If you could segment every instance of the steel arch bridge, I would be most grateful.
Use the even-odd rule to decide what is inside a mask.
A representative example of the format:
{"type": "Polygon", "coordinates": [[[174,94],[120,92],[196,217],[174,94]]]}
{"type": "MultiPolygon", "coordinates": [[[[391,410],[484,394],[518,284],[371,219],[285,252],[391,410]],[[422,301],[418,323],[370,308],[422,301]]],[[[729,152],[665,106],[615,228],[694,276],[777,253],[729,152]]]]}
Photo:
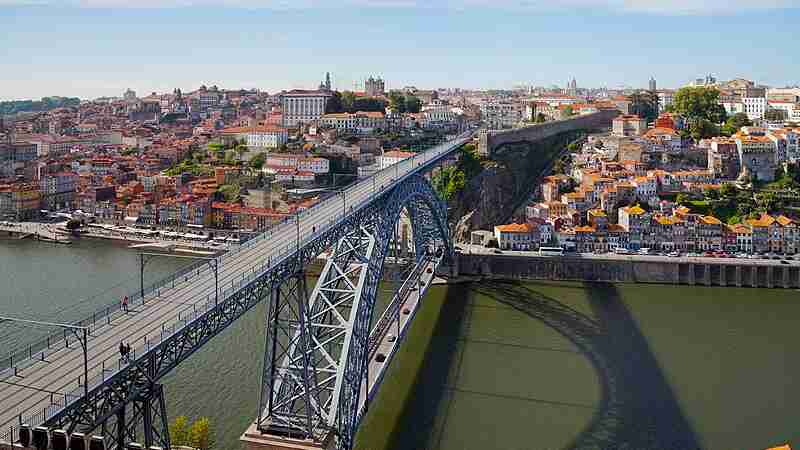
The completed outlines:
{"type": "MultiPolygon", "coordinates": [[[[226,255],[214,262],[233,272],[229,289],[223,289],[216,304],[215,295],[197,287],[200,296],[189,313],[165,329],[162,323],[160,338],[149,340],[145,334],[144,345],[129,363],[110,369],[104,365],[100,374],[78,379],[79,389],[54,397],[51,391],[49,404],[34,414],[20,415],[5,440],[15,441],[14,434],[24,423],[77,433],[101,435],[106,447],[123,449],[130,441],[170,449],[161,378],[263,299],[270,298],[266,322],[267,336],[256,429],[267,434],[311,439],[326,448],[351,449],[360,420],[370,399],[369,362],[376,348],[376,333],[386,332],[386,317],[382,317],[371,331],[379,283],[387,257],[397,250],[396,228],[402,214],[411,220],[415,266],[388,307],[399,317],[400,300],[421,282],[423,272],[430,273],[452,254],[445,203],[438,199],[425,175],[441,160],[472,138],[472,133],[466,133],[451,141],[393,166],[341,193],[341,213],[331,214],[331,203],[338,205],[337,197],[324,200],[317,211],[306,211],[277,227],[275,234],[266,233],[239,253],[249,256],[226,255]],[[315,288],[308,293],[304,267],[327,249],[333,249],[315,288]],[[362,199],[347,207],[347,199],[362,199]]],[[[62,355],[62,360],[76,355],[65,334],[64,344],[56,350],[41,350],[41,361],[62,355]]],[[[204,273],[201,265],[173,280],[172,289],[183,280],[188,286],[196,268],[198,279],[204,273]]],[[[88,346],[108,329],[88,324],[88,346]]],[[[169,288],[165,286],[145,292],[145,296],[157,302],[169,288]]],[[[34,352],[22,370],[32,371],[42,365],[34,352]]],[[[426,284],[417,291],[418,299],[430,284],[426,284]]],[[[0,430],[0,441],[4,440],[4,430],[0,430]]],[[[0,399],[0,419],[4,406],[0,399]]],[[[3,376],[10,368],[0,370],[3,376]]]]}
{"type": "Polygon", "coordinates": [[[300,259],[286,263],[275,278],[267,325],[266,347],[258,427],[261,431],[323,442],[334,439],[337,448],[351,448],[362,409],[370,345],[370,326],[376,305],[376,296],[384,263],[403,210],[411,217],[416,262],[451,254],[446,207],[436,196],[427,180],[418,175],[407,179],[366,208],[348,218],[337,231],[306,250],[300,259]],[[306,293],[301,265],[335,242],[335,248],[310,296],[306,293]]]}

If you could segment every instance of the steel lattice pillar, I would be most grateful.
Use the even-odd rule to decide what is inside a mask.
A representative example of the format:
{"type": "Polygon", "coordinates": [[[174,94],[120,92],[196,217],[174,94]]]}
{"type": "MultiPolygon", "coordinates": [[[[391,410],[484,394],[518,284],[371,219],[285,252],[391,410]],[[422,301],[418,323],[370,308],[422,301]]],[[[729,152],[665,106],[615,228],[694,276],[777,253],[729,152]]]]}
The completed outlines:
{"type": "Polygon", "coordinates": [[[156,446],[166,449],[171,449],[163,385],[155,383],[149,386],[143,386],[141,391],[131,400],[130,405],[117,410],[114,417],[101,425],[108,448],[124,449],[127,443],[136,442],[143,444],[145,448],[156,446]],[[139,437],[140,430],[143,434],[144,442],[140,442],[139,437]]]}
{"type": "Polygon", "coordinates": [[[264,367],[256,428],[263,434],[313,440],[316,445],[327,448],[351,449],[357,428],[364,386],[368,379],[370,327],[386,256],[396,251],[397,224],[404,210],[411,219],[416,263],[433,250],[451,252],[446,207],[435,195],[428,180],[414,175],[371,204],[367,213],[355,212],[353,218],[339,225],[347,230],[344,234],[338,233],[334,251],[329,258],[313,292],[308,297],[301,265],[323,250],[313,254],[307,251],[274,275],[271,299],[266,318],[267,326],[264,367]]]}

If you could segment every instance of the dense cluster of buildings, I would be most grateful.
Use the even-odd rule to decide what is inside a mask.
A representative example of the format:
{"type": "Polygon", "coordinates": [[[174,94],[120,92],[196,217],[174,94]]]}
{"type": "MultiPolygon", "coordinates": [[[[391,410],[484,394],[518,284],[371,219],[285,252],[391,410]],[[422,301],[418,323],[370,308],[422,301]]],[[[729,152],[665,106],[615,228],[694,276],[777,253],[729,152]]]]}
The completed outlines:
{"type": "MultiPolygon", "coordinates": [[[[312,198],[290,198],[283,186],[315,187],[316,183],[332,181],[325,176],[349,176],[332,173],[332,158],[348,159],[339,166],[348,167],[354,178],[362,167],[366,175],[410,155],[406,152],[383,148],[382,132],[392,131],[395,136],[427,129],[448,130],[463,126],[464,113],[450,102],[447,91],[421,91],[409,86],[403,92],[423,100],[420,113],[398,113],[391,110],[347,113],[326,113],[327,104],[334,96],[329,73],[317,90],[289,90],[272,95],[258,90],[226,90],[213,86],[186,93],[178,89],[169,94],[153,94],[143,97],[128,89],[120,98],[106,98],[81,102],[80,106],[0,118],[0,219],[23,220],[37,219],[47,212],[78,210],[96,220],[145,226],[246,228],[259,230],[316,201],[312,198]],[[254,169],[246,162],[260,153],[263,163],[254,169]]],[[[371,77],[365,83],[366,91],[354,93],[389,103],[383,79],[371,77]]]]}

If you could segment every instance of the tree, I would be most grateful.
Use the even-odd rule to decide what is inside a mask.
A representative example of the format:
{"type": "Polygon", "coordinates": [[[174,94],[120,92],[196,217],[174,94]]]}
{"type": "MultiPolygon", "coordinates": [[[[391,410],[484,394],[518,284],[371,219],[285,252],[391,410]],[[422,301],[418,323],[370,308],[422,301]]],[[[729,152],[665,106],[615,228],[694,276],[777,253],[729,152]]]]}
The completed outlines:
{"type": "Polygon", "coordinates": [[[224,197],[226,202],[235,202],[239,200],[240,193],[241,187],[237,184],[227,184],[219,187],[218,190],[224,197]]]}
{"type": "Polygon", "coordinates": [[[339,113],[344,112],[344,108],[342,100],[342,94],[336,90],[326,103],[325,112],[326,114],[335,113],[339,113]]]}
{"type": "Polygon", "coordinates": [[[716,88],[710,87],[683,87],[678,90],[674,96],[673,103],[673,108],[675,112],[684,116],[687,120],[692,137],[696,139],[713,136],[715,132],[719,132],[715,125],[722,123],[726,118],[726,111],[719,102],[719,92],[716,88]]]}
{"type": "Polygon", "coordinates": [[[729,199],[735,197],[737,192],[736,187],[731,183],[723,183],[720,188],[719,192],[721,197],[725,199],[729,199]]]}
{"type": "Polygon", "coordinates": [[[188,418],[185,416],[177,416],[173,423],[169,425],[169,429],[170,441],[173,446],[185,446],[189,444],[189,427],[188,418]]]}
{"type": "Polygon", "coordinates": [[[658,96],[656,92],[648,91],[637,91],[627,97],[630,102],[629,111],[633,114],[637,115],[649,122],[655,121],[658,116],[658,96]]]}
{"type": "Polygon", "coordinates": [[[742,127],[747,126],[751,126],[752,123],[747,114],[740,112],[728,117],[724,125],[721,130],[722,133],[730,136],[738,131],[742,127]]]}
{"type": "Polygon", "coordinates": [[[343,110],[348,111],[352,111],[353,107],[356,97],[354,93],[350,91],[346,91],[341,94],[341,103],[343,110]]]}
{"type": "Polygon", "coordinates": [[[574,111],[572,107],[573,106],[568,105],[566,106],[565,106],[561,113],[562,118],[566,118],[570,117],[574,115],[574,111]]]}
{"type": "Polygon", "coordinates": [[[389,95],[390,106],[395,113],[406,113],[406,98],[401,92],[397,91],[391,91],[389,95]]]}
{"type": "Polygon", "coordinates": [[[535,122],[536,123],[543,123],[547,121],[546,117],[543,113],[539,113],[536,115],[535,122]]]}
{"type": "Polygon", "coordinates": [[[249,166],[254,170],[260,170],[262,169],[266,159],[266,154],[262,152],[263,153],[259,153],[252,158],[249,162],[249,166]]]}
{"type": "Polygon", "coordinates": [[[215,440],[214,434],[211,428],[210,421],[207,417],[201,417],[194,421],[189,431],[189,438],[190,446],[201,450],[208,450],[214,446],[215,440]]]}
{"type": "Polygon", "coordinates": [[[677,194],[675,202],[680,205],[684,206],[688,204],[689,202],[689,197],[687,194],[683,193],[678,193],[680,194],[677,194]]]}
{"type": "Polygon", "coordinates": [[[719,191],[716,189],[710,188],[708,188],[704,190],[704,195],[705,199],[711,201],[720,199],[719,198],[719,191]]]}
{"type": "Polygon", "coordinates": [[[421,103],[422,103],[420,99],[414,96],[406,96],[405,101],[406,111],[410,113],[418,113],[421,107],[421,103]]]}
{"type": "Polygon", "coordinates": [[[248,148],[247,145],[243,144],[238,144],[235,148],[234,150],[237,155],[238,159],[241,161],[244,155],[248,152],[248,148]]]}

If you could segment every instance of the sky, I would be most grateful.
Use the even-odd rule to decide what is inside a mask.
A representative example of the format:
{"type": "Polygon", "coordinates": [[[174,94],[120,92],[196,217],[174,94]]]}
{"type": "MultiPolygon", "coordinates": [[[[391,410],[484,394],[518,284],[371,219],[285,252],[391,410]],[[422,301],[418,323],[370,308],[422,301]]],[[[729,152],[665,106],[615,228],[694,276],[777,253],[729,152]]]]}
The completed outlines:
{"type": "Polygon", "coordinates": [[[510,88],[519,84],[564,86],[573,76],[580,87],[645,87],[652,75],[661,87],[677,87],[709,73],[721,79],[744,78],[775,86],[800,84],[800,51],[797,26],[800,21],[800,0],[208,0],[0,0],[0,100],[38,98],[55,95],[89,98],[120,95],[129,87],[141,95],[181,88],[185,93],[203,84],[229,88],[256,88],[270,92],[294,88],[315,88],[329,70],[336,89],[353,90],[354,83],[371,75],[384,77],[389,88],[415,87],[510,88]]]}

